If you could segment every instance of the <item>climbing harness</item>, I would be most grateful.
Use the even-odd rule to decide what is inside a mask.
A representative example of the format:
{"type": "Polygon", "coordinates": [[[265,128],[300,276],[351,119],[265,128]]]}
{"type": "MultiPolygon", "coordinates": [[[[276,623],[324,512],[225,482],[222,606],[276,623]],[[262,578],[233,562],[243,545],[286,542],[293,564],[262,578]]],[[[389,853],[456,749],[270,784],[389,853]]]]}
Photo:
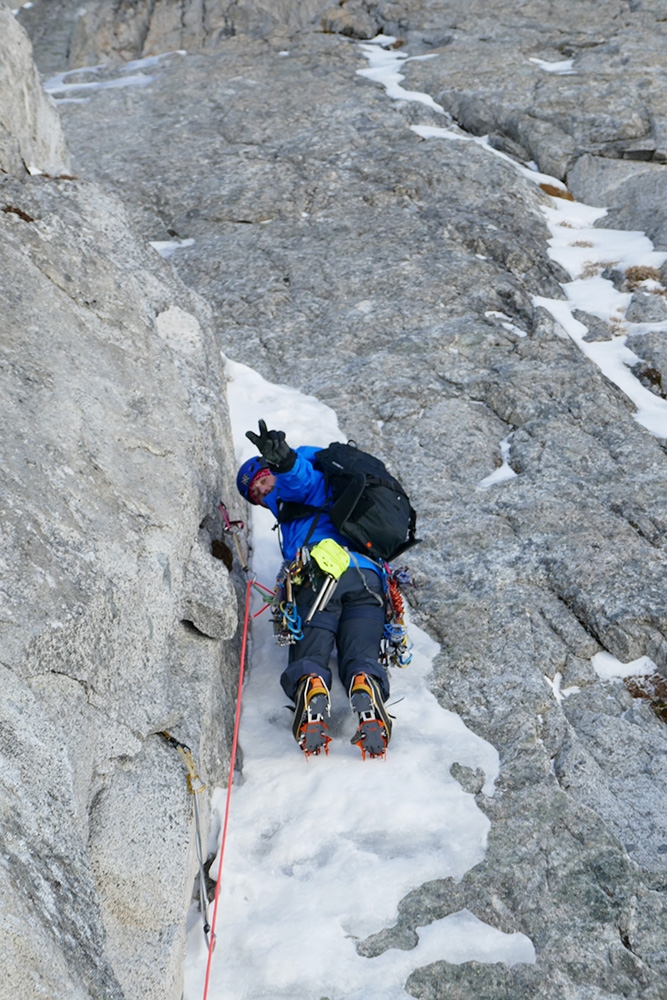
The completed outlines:
{"type": "Polygon", "coordinates": [[[387,620],[381,642],[380,661],[385,667],[394,666],[404,668],[408,666],[412,660],[413,645],[409,642],[407,627],[404,618],[405,612],[404,603],[400,588],[412,584],[407,568],[403,567],[394,570],[386,563],[384,569],[387,597],[387,620]]]}
{"type": "Polygon", "coordinates": [[[272,615],[274,635],[279,645],[291,645],[303,639],[303,624],[309,624],[316,612],[324,610],[336,587],[339,579],[350,564],[350,554],[334,540],[326,538],[319,542],[310,550],[307,545],[302,546],[291,563],[284,561],[276,579],[275,597],[272,602],[272,615]],[[294,591],[303,585],[307,580],[316,596],[303,623],[296,604],[294,591]]]}
{"type": "MultiPolygon", "coordinates": [[[[265,607],[271,607],[274,636],[279,645],[291,645],[303,639],[303,626],[310,624],[315,614],[324,611],[336,588],[340,578],[352,562],[359,568],[355,555],[331,539],[325,538],[310,549],[306,545],[299,549],[293,561],[283,563],[277,577],[274,595],[265,607]],[[298,611],[294,591],[308,581],[315,594],[314,600],[303,621],[298,611]]],[[[379,660],[385,666],[407,667],[411,663],[413,646],[409,641],[401,588],[412,583],[406,567],[394,569],[387,563],[378,564],[383,576],[386,600],[387,618],[381,643],[379,660]]],[[[381,603],[383,598],[369,590],[381,603]]]]}
{"type": "Polygon", "coordinates": [[[168,731],[163,731],[158,734],[168,743],[175,748],[183,760],[186,770],[186,779],[189,793],[193,796],[196,833],[196,847],[199,866],[199,900],[202,917],[204,937],[208,948],[210,927],[208,920],[208,902],[206,880],[206,874],[203,857],[199,805],[197,796],[205,790],[206,786],[197,773],[192,751],[187,745],[177,740],[168,731]]]}

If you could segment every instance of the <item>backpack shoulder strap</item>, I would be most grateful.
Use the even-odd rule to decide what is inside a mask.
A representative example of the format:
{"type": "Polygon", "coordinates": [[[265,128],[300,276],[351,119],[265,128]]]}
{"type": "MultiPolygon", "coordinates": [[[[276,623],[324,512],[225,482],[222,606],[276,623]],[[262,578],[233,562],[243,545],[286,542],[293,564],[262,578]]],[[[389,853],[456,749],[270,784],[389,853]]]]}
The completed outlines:
{"type": "Polygon", "coordinates": [[[279,506],[278,511],[278,525],[288,523],[294,520],[308,517],[310,515],[314,515],[307,534],[301,545],[307,546],[317,526],[321,515],[326,510],[326,505],[315,507],[311,505],[287,501],[282,501],[279,506]]]}
{"type": "Polygon", "coordinates": [[[297,519],[308,517],[310,515],[318,513],[325,508],[319,507],[295,501],[284,501],[280,500],[278,506],[277,520],[279,524],[285,524],[297,519]]]}

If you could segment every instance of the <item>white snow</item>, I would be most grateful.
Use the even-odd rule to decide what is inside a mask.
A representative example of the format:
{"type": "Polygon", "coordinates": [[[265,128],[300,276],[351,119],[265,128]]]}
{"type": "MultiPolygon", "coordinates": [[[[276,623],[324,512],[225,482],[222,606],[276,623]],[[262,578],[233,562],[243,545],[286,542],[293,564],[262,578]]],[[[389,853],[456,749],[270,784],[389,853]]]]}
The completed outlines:
{"type": "Polygon", "coordinates": [[[132,61],[113,69],[120,75],[99,80],[66,82],[70,77],[81,74],[99,75],[102,69],[109,71],[110,67],[105,67],[101,64],[62,72],[53,76],[43,83],[44,90],[54,97],[55,103],[84,103],[87,98],[59,97],[54,95],[68,94],[74,91],[84,91],[89,92],[130,87],[145,88],[153,82],[154,77],[142,72],[147,68],[156,66],[161,60],[173,55],[186,55],[186,50],[175,50],[169,52],[132,61]]]}
{"type": "MultiPolygon", "coordinates": [[[[73,73],[78,71],[71,71],[67,73],[61,73],[45,82],[44,87],[45,91],[51,95],[65,93],[72,91],[92,91],[123,88],[133,86],[144,87],[153,82],[154,77],[141,74],[137,74],[133,76],[113,78],[94,82],[82,82],[66,83],[65,78],[73,73]]],[[[87,72],[94,72],[96,68],[88,68],[87,72]]],[[[59,99],[55,98],[58,104],[59,99]]]]}
{"type": "Polygon", "coordinates": [[[517,473],[509,466],[512,432],[500,442],[501,465],[477,484],[477,488],[486,489],[490,487],[517,477],[517,473]]]}
{"type": "Polygon", "coordinates": [[[168,241],[150,241],[149,245],[151,246],[165,259],[171,256],[177,250],[185,248],[194,244],[194,239],[190,238],[186,239],[175,239],[168,241]]]}
{"type": "Polygon", "coordinates": [[[437,138],[465,142],[471,142],[484,148],[492,154],[508,163],[526,178],[537,184],[547,183],[561,190],[566,191],[566,186],[558,179],[539,172],[534,166],[520,164],[508,155],[490,145],[488,135],[476,136],[467,133],[455,123],[445,128],[437,126],[411,125],[411,130],[424,139],[437,138]]]}
{"type": "Polygon", "coordinates": [[[529,61],[537,65],[543,70],[547,72],[559,75],[572,75],[577,72],[573,69],[574,58],[564,60],[551,62],[540,59],[536,57],[529,57],[529,61]]]}
{"type": "MultiPolygon", "coordinates": [[[[398,903],[405,894],[431,878],[459,878],[484,857],[489,821],[449,773],[454,762],[485,771],[484,794],[492,796],[499,765],[496,749],[467,729],[460,717],[442,709],[428,687],[437,646],[423,631],[410,624],[415,658],[406,670],[392,670],[390,706],[396,721],[386,760],[364,760],[350,741],[356,724],[339,681],[333,681],[330,733],[334,736],[329,755],[305,760],[290,734],[291,715],[278,681],[287,653],[274,642],[268,612],[252,621],[252,655],[244,691],[240,738],[244,756],[243,781],[234,785],[217,920],[217,943],[212,962],[210,1000],[312,1000],[325,995],[331,1000],[402,1000],[404,982],[412,970],[435,961],[535,962],[534,947],[523,934],[503,934],[463,910],[419,930],[419,946],[407,951],[393,949],[372,960],[358,956],[354,943],[395,923],[398,903]]],[[[330,407],[289,387],[271,384],[250,368],[227,360],[228,394],[238,462],[257,453],[244,434],[262,417],[272,427],[284,429],[291,445],[325,445],[344,436],[330,407]]],[[[251,561],[259,582],[271,587],[281,560],[269,512],[251,508],[251,561]]],[[[186,969],[185,1000],[201,998],[206,962],[205,946],[199,923],[193,918],[186,969]]],[[[217,841],[226,790],[215,791],[213,846],[217,841]]],[[[259,595],[253,601],[253,613],[263,605],[259,595]]]]}
{"type": "Polygon", "coordinates": [[[576,277],[593,264],[601,270],[611,265],[617,266],[623,270],[632,265],[646,265],[658,268],[667,257],[667,253],[654,251],[653,245],[643,232],[600,228],[595,228],[594,223],[607,215],[607,209],[593,207],[559,198],[553,198],[553,207],[541,206],[552,235],[549,241],[549,256],[576,277]]]}
{"type": "Polygon", "coordinates": [[[435,102],[431,96],[423,92],[409,91],[400,86],[400,81],[404,79],[404,75],[399,72],[398,66],[409,59],[407,54],[385,47],[394,43],[396,39],[391,36],[378,35],[367,43],[361,44],[361,48],[369,62],[369,69],[357,70],[357,74],[384,86],[389,97],[394,99],[420,103],[424,104],[438,113],[449,116],[443,107],[435,102]]]}
{"type": "MultiPolygon", "coordinates": [[[[527,336],[526,332],[512,323],[509,317],[501,311],[493,310],[488,310],[484,312],[485,317],[494,318],[500,320],[500,325],[506,330],[513,333],[522,338],[527,336]]],[[[487,259],[487,258],[479,254],[474,254],[481,259],[487,259]]]]}
{"type": "Polygon", "coordinates": [[[121,68],[122,72],[144,69],[150,67],[156,66],[165,59],[176,55],[183,56],[187,56],[187,50],[172,50],[164,53],[144,57],[128,62],[121,68]]]}
{"type": "Polygon", "coordinates": [[[653,660],[646,655],[625,664],[608,652],[604,651],[593,656],[591,662],[596,672],[601,679],[626,678],[624,677],[649,675],[657,672],[657,667],[653,660]]]}
{"type": "Polygon", "coordinates": [[[568,300],[558,300],[535,296],[534,304],[546,308],[564,330],[609,379],[621,389],[637,407],[636,421],[660,438],[667,438],[667,402],[644,387],[629,369],[641,359],[626,346],[628,327],[624,319],[631,295],[617,291],[611,280],[601,277],[605,268],[616,267],[624,270],[633,265],[658,268],[667,258],[667,253],[655,251],[650,240],[642,232],[594,228],[593,223],[607,214],[605,209],[592,207],[553,197],[553,207],[544,206],[543,210],[551,233],[549,255],[571,275],[574,280],[561,284],[568,300]],[[585,311],[609,323],[613,335],[610,340],[588,342],[583,339],[588,329],[571,314],[574,309],[585,311]]]}
{"type": "Polygon", "coordinates": [[[562,689],[562,673],[559,671],[555,673],[553,680],[546,675],[543,675],[545,680],[551,689],[555,699],[560,704],[564,698],[579,692],[580,688],[575,685],[562,689]]]}

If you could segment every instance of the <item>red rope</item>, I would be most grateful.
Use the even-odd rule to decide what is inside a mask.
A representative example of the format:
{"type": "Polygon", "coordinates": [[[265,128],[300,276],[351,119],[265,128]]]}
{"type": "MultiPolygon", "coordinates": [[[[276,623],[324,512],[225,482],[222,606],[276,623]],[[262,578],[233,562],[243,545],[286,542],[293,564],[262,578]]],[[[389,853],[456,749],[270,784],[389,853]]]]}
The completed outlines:
{"type": "Polygon", "coordinates": [[[399,585],[394,576],[389,576],[389,590],[390,598],[395,614],[400,620],[404,614],[404,604],[402,596],[400,592],[399,585]]]}
{"type": "Polygon", "coordinates": [[[204,989],[203,1000],[207,1000],[209,985],[212,954],[216,943],[215,930],[218,908],[219,894],[222,877],[222,870],[229,816],[231,796],[237,749],[241,712],[242,691],[245,667],[251,593],[254,581],[249,580],[247,584],[240,663],[235,720],[225,810],[218,866],[218,871],[214,901],[214,907],[212,920],[204,989]]]}

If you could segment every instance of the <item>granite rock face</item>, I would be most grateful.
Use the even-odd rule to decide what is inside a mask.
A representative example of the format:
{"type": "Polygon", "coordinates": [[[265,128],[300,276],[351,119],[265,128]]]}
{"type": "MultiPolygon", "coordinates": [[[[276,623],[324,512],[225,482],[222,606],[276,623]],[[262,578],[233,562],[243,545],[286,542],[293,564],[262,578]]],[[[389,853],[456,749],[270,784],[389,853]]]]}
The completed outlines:
{"type": "MultiPolygon", "coordinates": [[[[7,844],[4,899],[19,894],[17,859],[26,867],[22,885],[38,882],[55,898],[52,910],[19,922],[11,908],[1,914],[14,998],[32,996],[28,982],[16,982],[17,967],[58,996],[94,995],[113,968],[125,996],[180,996],[185,914],[192,889],[195,859],[190,803],[180,757],[155,734],[168,729],[193,746],[206,778],[223,781],[235,646],[225,642],[236,633],[236,596],[226,568],[210,554],[210,533],[199,529],[233,479],[220,359],[207,333],[208,311],[181,285],[155,251],[137,244],[127,228],[121,204],[92,185],[37,179],[0,185],[0,196],[22,211],[0,215],[4,277],[3,396],[5,400],[2,663],[17,694],[4,703],[3,752],[24,762],[25,778],[14,790],[13,825],[22,830],[36,797],[46,815],[7,844]],[[72,943],[64,956],[67,966],[56,980],[50,957],[65,930],[72,943]],[[83,913],[83,899],[97,924],[67,929],[83,913]],[[161,337],[164,317],[170,317],[170,343],[161,337]],[[25,717],[35,719],[31,748],[25,717]],[[198,348],[189,340],[195,328],[201,333],[198,348]]],[[[122,995],[116,984],[107,995],[122,995]]]]}
{"type": "MultiPolygon", "coordinates": [[[[210,0],[183,3],[179,0],[142,0],[129,4],[112,4],[104,0],[93,0],[84,7],[69,0],[55,0],[55,2],[21,10],[20,17],[33,40],[38,65],[43,72],[59,72],[65,69],[94,65],[104,61],[127,61],[181,49],[214,48],[231,38],[242,37],[246,42],[261,41],[277,48],[306,29],[320,26],[322,16],[334,14],[327,0],[238,0],[210,0]]],[[[360,21],[370,31],[376,23],[368,14],[366,3],[349,0],[347,4],[338,6],[346,24],[356,24],[360,21]]],[[[338,30],[338,25],[332,25],[330,30],[338,30]]]]}
{"type": "Polygon", "coordinates": [[[69,159],[57,111],[53,103],[43,91],[37,70],[33,62],[31,42],[8,7],[0,2],[0,37],[2,41],[2,60],[0,64],[0,171],[20,178],[27,173],[46,173],[55,174],[68,173],[69,159]]]}
{"type": "MultiPolygon", "coordinates": [[[[235,29],[147,67],[148,87],[87,91],[88,102],[60,106],[78,174],[121,197],[133,226],[144,240],[194,240],[170,257],[185,284],[209,301],[220,347],[274,381],[289,382],[333,405],[347,435],[383,457],[404,482],[419,511],[422,545],[411,554],[413,616],[442,644],[433,682],[438,699],[499,749],[502,770],[493,799],[480,793],[480,776],[457,770],[459,781],[493,820],[486,859],[456,884],[444,879],[419,887],[402,902],[396,924],[358,946],[362,955],[415,946],[420,926],[464,907],[502,931],[527,933],[536,947],[537,965],[506,967],[439,963],[413,973],[407,989],[417,997],[555,1000],[665,1000],[667,738],[664,724],[618,682],[599,681],[590,658],[605,649],[625,662],[647,654],[667,673],[666,445],[635,423],[631,402],[602,376],[544,310],[534,307],[534,296],[560,297],[565,274],[548,258],[543,208],[551,198],[507,163],[473,142],[419,139],[410,125],[447,125],[452,115],[471,133],[490,133],[491,145],[566,180],[578,198],[611,206],[607,223],[645,229],[662,246],[665,94],[659,67],[665,26],[659,7],[641,3],[451,2],[388,2],[283,6],[280,25],[260,4],[235,4],[235,29]],[[437,57],[402,63],[406,89],[428,92],[447,112],[390,100],[381,88],[357,75],[367,64],[347,25],[355,14],[404,39],[408,54],[437,57]],[[488,490],[478,486],[499,462],[500,442],[510,435],[513,478],[488,490]]],[[[636,353],[660,374],[666,363],[660,331],[635,329],[636,353]]],[[[63,49],[34,34],[38,58],[46,73],[67,68],[63,49]]],[[[612,279],[635,293],[631,323],[649,323],[644,289],[620,272],[612,279]]],[[[227,625],[199,612],[193,599],[181,614],[207,635],[225,633],[227,625]]],[[[160,306],[163,344],[168,347],[174,306],[194,316],[193,307],[169,299],[160,306]]],[[[148,719],[116,690],[133,734],[145,732],[148,719]]],[[[95,29],[96,58],[121,52],[95,29]]],[[[191,632],[177,632],[180,644],[216,642],[191,632]]],[[[20,20],[35,25],[46,5],[37,3],[20,20]]],[[[94,79],[120,79],[123,70],[107,66],[94,79]]],[[[199,550],[185,579],[200,580],[199,550]]],[[[113,900],[110,937],[122,938],[113,900]]],[[[112,18],[111,6],[95,5],[90,16],[112,18]]],[[[590,339],[605,339],[609,331],[591,324],[590,339]]],[[[136,44],[122,55],[148,55],[136,44]]]]}
{"type": "MultiPolygon", "coordinates": [[[[0,995],[4,998],[181,998],[186,912],[197,868],[191,802],[180,757],[158,734],[166,729],[192,746],[203,779],[225,782],[236,663],[236,595],[228,569],[210,553],[217,501],[233,480],[222,361],[211,334],[210,311],[153,249],[134,237],[120,200],[95,185],[69,177],[30,176],[0,178],[2,357],[2,575],[0,735],[2,842],[0,861],[0,995]]],[[[3,66],[9,65],[28,43],[7,32],[0,43],[3,66]]],[[[3,89],[3,107],[12,108],[13,86],[30,95],[35,67],[3,89]]],[[[25,131],[43,140],[37,99],[25,131]]],[[[41,95],[57,126],[57,113],[41,95]]]]}
{"type": "Polygon", "coordinates": [[[660,68],[667,30],[665,11],[660,4],[620,0],[601,6],[593,1],[559,3],[557,11],[546,0],[522,4],[519,8],[507,3],[459,2],[438,4],[427,1],[409,5],[397,16],[388,18],[386,30],[399,33],[415,48],[438,55],[433,61],[411,63],[406,69],[407,87],[428,92],[465,128],[476,134],[488,134],[494,146],[524,160],[533,160],[541,170],[564,180],[578,200],[610,209],[605,226],[645,230],[659,249],[667,249],[667,219],[665,191],[667,152],[667,88],[660,68]]]}

